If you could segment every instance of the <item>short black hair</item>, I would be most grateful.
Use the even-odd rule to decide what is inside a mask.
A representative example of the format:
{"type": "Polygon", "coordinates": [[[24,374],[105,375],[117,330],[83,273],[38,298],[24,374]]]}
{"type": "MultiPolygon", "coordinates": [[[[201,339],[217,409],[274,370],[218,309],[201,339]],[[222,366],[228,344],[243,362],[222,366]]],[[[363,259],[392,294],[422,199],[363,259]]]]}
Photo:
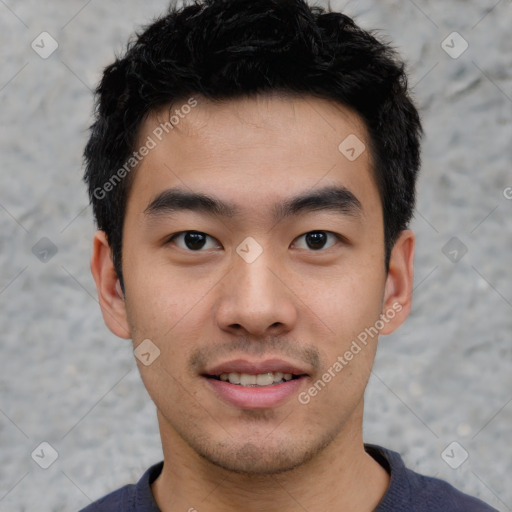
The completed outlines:
{"type": "Polygon", "coordinates": [[[100,83],[96,90],[95,117],[84,153],[86,182],[98,227],[105,232],[112,251],[115,268],[124,290],[121,263],[123,226],[128,192],[133,174],[126,162],[132,157],[140,126],[149,113],[183,98],[200,95],[212,100],[223,100],[277,91],[303,96],[308,95],[335,101],[354,110],[364,121],[368,132],[374,173],[382,204],[384,223],[385,263],[388,268],[391,251],[401,231],[406,229],[412,216],[415,202],[415,183],[420,164],[420,140],[422,132],[420,118],[408,91],[404,64],[390,45],[378,40],[374,33],[360,29],[349,16],[316,6],[310,6],[303,0],[198,0],[181,8],[174,7],[129,41],[126,52],[105,69],[100,83]]]}

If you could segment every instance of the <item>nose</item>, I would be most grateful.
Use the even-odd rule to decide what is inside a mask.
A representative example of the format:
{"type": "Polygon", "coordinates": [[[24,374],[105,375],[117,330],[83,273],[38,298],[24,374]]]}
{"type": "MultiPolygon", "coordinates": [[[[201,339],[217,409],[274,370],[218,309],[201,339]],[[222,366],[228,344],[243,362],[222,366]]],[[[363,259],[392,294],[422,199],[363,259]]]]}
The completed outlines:
{"type": "Polygon", "coordinates": [[[282,334],[292,330],[297,320],[298,314],[297,307],[294,301],[295,296],[287,280],[283,269],[270,260],[270,255],[264,251],[255,261],[248,263],[235,253],[232,268],[220,284],[220,293],[216,309],[217,322],[220,328],[238,335],[266,336],[282,334]]]}

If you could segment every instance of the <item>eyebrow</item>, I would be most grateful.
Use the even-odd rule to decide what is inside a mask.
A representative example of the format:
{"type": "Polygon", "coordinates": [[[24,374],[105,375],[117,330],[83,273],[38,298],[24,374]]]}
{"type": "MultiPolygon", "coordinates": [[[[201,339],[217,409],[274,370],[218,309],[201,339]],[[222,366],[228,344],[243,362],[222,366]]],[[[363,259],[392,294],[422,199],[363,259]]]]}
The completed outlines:
{"type": "MultiPolygon", "coordinates": [[[[288,217],[316,211],[329,211],[347,216],[360,217],[363,212],[362,204],[351,191],[342,186],[327,186],[322,188],[306,192],[287,199],[282,203],[274,204],[273,221],[279,222],[288,217]]],[[[239,207],[231,202],[226,202],[212,196],[202,193],[191,192],[180,188],[171,188],[160,193],[148,206],[143,213],[149,217],[156,217],[186,210],[199,212],[211,216],[216,216],[228,218],[234,218],[240,215],[241,211],[239,207]]]]}

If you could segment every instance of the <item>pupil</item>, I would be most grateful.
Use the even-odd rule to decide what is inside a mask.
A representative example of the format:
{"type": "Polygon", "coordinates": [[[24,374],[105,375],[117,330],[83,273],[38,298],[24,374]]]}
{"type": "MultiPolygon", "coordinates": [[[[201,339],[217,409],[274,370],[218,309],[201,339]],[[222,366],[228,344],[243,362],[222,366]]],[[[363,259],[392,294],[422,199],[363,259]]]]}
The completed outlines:
{"type": "Polygon", "coordinates": [[[196,232],[190,232],[185,234],[185,243],[189,249],[199,249],[203,247],[205,242],[205,238],[204,234],[196,232]]]}
{"type": "Polygon", "coordinates": [[[312,232],[308,234],[306,238],[308,246],[312,249],[318,249],[322,248],[326,241],[326,234],[323,232],[312,232]]]}

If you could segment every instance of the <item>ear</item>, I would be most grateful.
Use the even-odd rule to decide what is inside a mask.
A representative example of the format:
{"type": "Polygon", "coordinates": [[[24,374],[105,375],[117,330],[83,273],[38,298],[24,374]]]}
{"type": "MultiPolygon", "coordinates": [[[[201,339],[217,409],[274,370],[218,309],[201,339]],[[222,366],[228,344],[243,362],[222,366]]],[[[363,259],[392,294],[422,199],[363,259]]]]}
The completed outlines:
{"type": "Polygon", "coordinates": [[[94,237],[93,244],[93,250],[91,260],[91,271],[96,284],[99,301],[105,323],[110,330],[116,335],[122,338],[131,338],[130,333],[129,324],[127,320],[126,307],[124,298],[118,278],[113,263],[112,252],[104,231],[97,231],[94,237]]]}
{"type": "Polygon", "coordinates": [[[391,253],[388,273],[386,281],[382,313],[386,320],[384,327],[380,332],[382,334],[389,334],[396,330],[405,320],[410,313],[412,300],[413,272],[415,237],[414,233],[410,230],[404,230],[396,242],[391,253]]]}

